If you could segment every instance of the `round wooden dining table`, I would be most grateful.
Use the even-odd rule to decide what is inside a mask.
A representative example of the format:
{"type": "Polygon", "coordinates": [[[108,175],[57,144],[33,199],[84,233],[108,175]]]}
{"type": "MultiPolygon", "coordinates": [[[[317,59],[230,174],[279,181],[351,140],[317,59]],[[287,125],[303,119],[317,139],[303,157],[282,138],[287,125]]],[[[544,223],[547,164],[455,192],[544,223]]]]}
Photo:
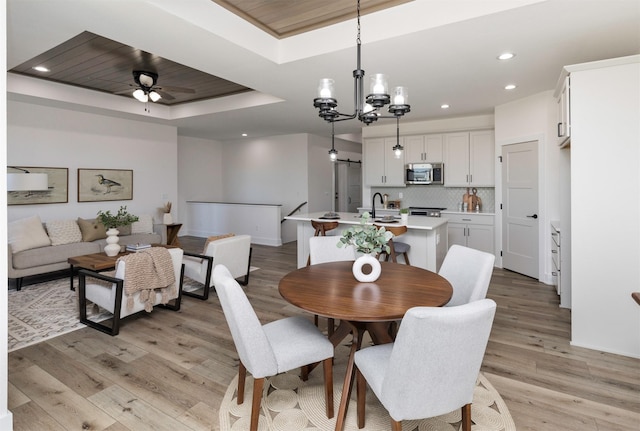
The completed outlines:
{"type": "Polygon", "coordinates": [[[390,330],[391,323],[401,319],[409,308],[420,306],[428,306],[437,307],[445,305],[451,298],[453,290],[449,282],[438,274],[418,267],[388,262],[381,262],[382,271],[380,277],[375,282],[363,283],[356,280],[352,273],[353,262],[341,261],[307,266],[291,272],[281,279],[279,286],[279,292],[286,301],[308,312],[326,317],[340,320],[339,327],[328,337],[335,347],[348,335],[352,333],[352,340],[340,405],[336,420],[336,431],[342,431],[354,377],[354,354],[361,347],[363,335],[368,332],[375,344],[393,342],[393,334],[390,330]]]}

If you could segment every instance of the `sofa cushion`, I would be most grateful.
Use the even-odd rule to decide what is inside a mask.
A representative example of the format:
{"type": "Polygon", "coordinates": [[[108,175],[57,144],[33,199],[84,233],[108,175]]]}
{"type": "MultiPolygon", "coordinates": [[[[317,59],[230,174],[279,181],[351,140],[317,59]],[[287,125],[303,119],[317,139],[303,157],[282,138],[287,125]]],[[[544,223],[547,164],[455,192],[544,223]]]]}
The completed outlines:
{"type": "Polygon", "coordinates": [[[118,226],[115,228],[119,231],[119,235],[122,236],[126,236],[131,234],[131,225],[127,225],[125,226],[118,226]]]}
{"type": "Polygon", "coordinates": [[[100,222],[95,219],[90,219],[86,220],[78,217],[77,222],[82,234],[82,241],[89,242],[97,240],[97,239],[106,238],[106,230],[104,225],[100,222]]]}
{"type": "Polygon", "coordinates": [[[36,248],[14,253],[12,257],[13,267],[19,269],[31,268],[51,264],[66,262],[68,258],[88,254],[97,253],[101,251],[100,247],[97,244],[89,242],[78,242],[76,243],[36,248]]]}
{"type": "Polygon", "coordinates": [[[48,235],[51,240],[51,245],[60,245],[74,243],[82,241],[82,234],[76,220],[55,220],[46,222],[46,227],[48,235]]]}
{"type": "Polygon", "coordinates": [[[153,233],[153,217],[148,214],[138,216],[139,220],[131,225],[131,234],[144,233],[153,233]]]}
{"type": "Polygon", "coordinates": [[[51,241],[46,232],[38,215],[8,223],[8,241],[11,246],[13,254],[22,251],[51,245],[51,241]]]}

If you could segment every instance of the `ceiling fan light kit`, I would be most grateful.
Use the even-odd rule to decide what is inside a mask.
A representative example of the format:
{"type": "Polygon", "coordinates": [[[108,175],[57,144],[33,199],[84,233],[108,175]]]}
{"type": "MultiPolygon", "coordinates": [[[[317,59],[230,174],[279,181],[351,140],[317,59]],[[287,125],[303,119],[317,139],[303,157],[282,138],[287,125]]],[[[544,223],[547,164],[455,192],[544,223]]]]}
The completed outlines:
{"type": "Polygon", "coordinates": [[[410,111],[410,106],[408,102],[408,92],[407,87],[396,87],[393,91],[393,99],[389,94],[387,80],[385,74],[374,74],[370,81],[369,94],[364,98],[364,85],[363,80],[365,72],[361,67],[360,11],[360,0],[357,0],[357,36],[356,40],[357,56],[357,67],[353,72],[354,84],[354,112],[350,114],[340,113],[337,109],[338,103],[335,97],[334,79],[324,78],[320,80],[317,92],[317,96],[314,100],[314,105],[319,111],[319,116],[328,122],[332,123],[332,148],[329,153],[333,161],[337,156],[337,152],[334,147],[333,143],[334,137],[333,122],[357,119],[367,125],[381,118],[395,118],[397,122],[397,142],[393,149],[395,157],[399,158],[402,154],[403,148],[399,141],[399,118],[410,111]],[[388,112],[393,115],[389,116],[383,115],[380,109],[389,103],[388,112]]]}

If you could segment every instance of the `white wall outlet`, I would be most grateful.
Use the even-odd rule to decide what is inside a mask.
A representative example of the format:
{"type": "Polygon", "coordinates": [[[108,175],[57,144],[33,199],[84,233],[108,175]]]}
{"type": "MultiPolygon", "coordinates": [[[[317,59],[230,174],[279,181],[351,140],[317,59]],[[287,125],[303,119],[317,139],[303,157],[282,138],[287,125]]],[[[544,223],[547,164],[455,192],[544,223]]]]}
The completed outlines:
{"type": "Polygon", "coordinates": [[[401,192],[399,192],[399,199],[403,199],[403,193],[401,192]]]}
{"type": "Polygon", "coordinates": [[[436,235],[436,244],[439,244],[441,239],[440,235],[438,232],[436,235]]]}

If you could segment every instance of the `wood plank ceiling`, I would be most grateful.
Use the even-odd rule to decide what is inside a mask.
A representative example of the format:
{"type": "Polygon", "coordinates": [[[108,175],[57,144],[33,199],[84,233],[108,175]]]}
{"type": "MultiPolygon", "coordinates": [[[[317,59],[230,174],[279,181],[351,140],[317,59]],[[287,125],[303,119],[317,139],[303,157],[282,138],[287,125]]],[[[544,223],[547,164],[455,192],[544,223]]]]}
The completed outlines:
{"type": "MultiPolygon", "coordinates": [[[[9,72],[118,95],[129,98],[137,87],[134,81],[133,71],[153,72],[158,75],[156,88],[163,97],[156,103],[171,105],[226,96],[248,91],[251,89],[124,44],[89,32],[84,32],[63,43],[13,68],[9,72]],[[45,65],[51,71],[45,73],[37,71],[33,67],[45,65]]],[[[356,14],[355,2],[342,0],[325,0],[320,2],[313,0],[211,0],[278,38],[284,38],[353,18],[356,14]]],[[[361,0],[361,15],[405,3],[413,0],[361,0]]]]}
{"type": "MultiPolygon", "coordinates": [[[[356,1],[334,0],[211,0],[277,38],[285,38],[354,18],[356,17],[356,1]]],[[[399,5],[414,0],[360,0],[360,11],[363,15],[399,5]]]]}

